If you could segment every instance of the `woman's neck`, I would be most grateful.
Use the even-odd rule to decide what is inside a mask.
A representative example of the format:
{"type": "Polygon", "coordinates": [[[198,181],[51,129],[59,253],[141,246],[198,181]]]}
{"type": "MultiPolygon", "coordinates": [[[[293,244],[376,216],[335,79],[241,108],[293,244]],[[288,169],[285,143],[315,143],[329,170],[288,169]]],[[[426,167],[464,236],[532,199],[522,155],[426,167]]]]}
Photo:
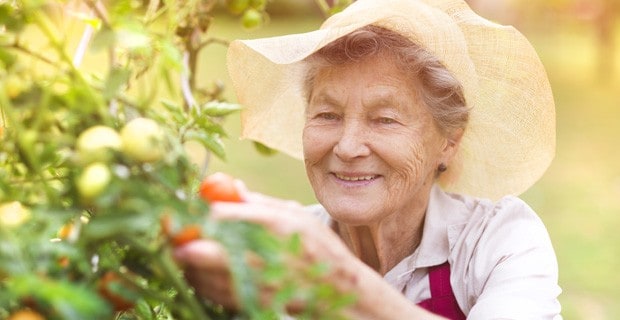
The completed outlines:
{"type": "Polygon", "coordinates": [[[343,224],[337,224],[337,231],[342,239],[354,254],[361,260],[380,274],[384,275],[406,257],[413,253],[421,241],[426,205],[421,208],[404,213],[398,214],[393,214],[376,224],[360,226],[350,226],[343,224]]]}

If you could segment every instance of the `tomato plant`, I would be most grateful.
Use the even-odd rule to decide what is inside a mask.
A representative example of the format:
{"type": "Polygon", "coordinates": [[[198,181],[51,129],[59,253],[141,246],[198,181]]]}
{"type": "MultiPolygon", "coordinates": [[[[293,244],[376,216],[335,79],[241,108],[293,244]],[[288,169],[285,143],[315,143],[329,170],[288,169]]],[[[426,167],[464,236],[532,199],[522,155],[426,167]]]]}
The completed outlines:
{"type": "MultiPolygon", "coordinates": [[[[266,279],[283,282],[293,278],[283,264],[283,255],[298,252],[294,239],[277,239],[258,226],[231,222],[219,223],[208,220],[209,204],[202,199],[237,201],[239,197],[225,179],[210,187],[201,187],[202,171],[185,150],[192,143],[213,156],[224,157],[222,118],[239,110],[240,106],[223,100],[220,91],[197,86],[199,54],[206,45],[217,43],[207,34],[218,0],[164,1],[149,0],[68,1],[16,0],[0,2],[0,158],[0,319],[196,319],[259,318],[284,312],[284,303],[296,295],[288,287],[276,304],[258,304],[257,286],[266,279]],[[196,296],[170,253],[175,247],[205,235],[222,243],[228,251],[235,284],[243,309],[234,315],[196,296]],[[262,271],[248,268],[245,260],[249,251],[264,261],[262,271]]],[[[266,18],[267,0],[227,0],[221,3],[239,14],[251,10],[254,17],[266,18]]],[[[325,288],[316,289],[303,289],[325,296],[325,288]]]]}

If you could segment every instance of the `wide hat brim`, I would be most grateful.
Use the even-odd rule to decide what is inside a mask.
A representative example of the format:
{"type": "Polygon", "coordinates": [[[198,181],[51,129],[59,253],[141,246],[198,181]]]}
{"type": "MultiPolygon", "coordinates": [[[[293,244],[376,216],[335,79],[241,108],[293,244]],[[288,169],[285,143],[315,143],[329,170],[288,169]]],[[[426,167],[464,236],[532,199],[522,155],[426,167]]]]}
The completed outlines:
{"type": "Polygon", "coordinates": [[[355,30],[368,25],[377,25],[397,32],[434,53],[462,84],[467,102],[471,109],[470,120],[455,158],[448,170],[440,176],[440,184],[448,191],[496,199],[504,195],[522,193],[537,181],[550,165],[555,153],[555,108],[551,89],[543,66],[536,52],[524,36],[512,27],[493,23],[475,14],[463,0],[358,0],[342,12],[331,17],[317,31],[261,39],[232,41],[227,54],[227,63],[234,90],[240,103],[245,107],[241,114],[243,138],[254,140],[299,159],[303,159],[302,138],[306,101],[303,88],[306,67],[303,60],[327,44],[355,30]]]}

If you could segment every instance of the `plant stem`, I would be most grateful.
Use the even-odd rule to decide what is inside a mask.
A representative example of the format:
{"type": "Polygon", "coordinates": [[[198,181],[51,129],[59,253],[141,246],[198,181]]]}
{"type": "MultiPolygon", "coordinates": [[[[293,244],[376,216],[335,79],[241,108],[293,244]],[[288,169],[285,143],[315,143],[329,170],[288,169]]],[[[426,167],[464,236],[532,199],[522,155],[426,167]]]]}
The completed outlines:
{"type": "Polygon", "coordinates": [[[185,67],[181,74],[180,80],[182,93],[184,98],[186,109],[187,110],[191,109],[196,107],[196,101],[194,97],[192,92],[192,88],[194,88],[195,80],[195,75],[196,63],[195,58],[192,57],[191,49],[183,53],[183,63],[185,67]]]}
{"type": "MultiPolygon", "coordinates": [[[[170,258],[172,254],[169,247],[167,245],[159,246],[158,250],[153,249],[136,240],[131,237],[123,237],[122,240],[128,244],[134,249],[152,258],[163,274],[163,278],[170,282],[183,302],[182,306],[189,308],[193,320],[212,320],[204,311],[193,294],[190,293],[190,289],[185,282],[181,280],[178,274],[179,269],[172,261],[170,258]]],[[[184,308],[179,308],[173,303],[166,303],[169,307],[181,310],[183,312],[184,308]]]]}
{"type": "Polygon", "coordinates": [[[326,0],[315,0],[316,3],[323,13],[325,17],[329,17],[330,7],[326,0]]]}
{"type": "Polygon", "coordinates": [[[10,45],[4,45],[0,46],[1,47],[3,48],[14,49],[33,57],[50,65],[51,66],[58,67],[54,62],[42,55],[38,53],[34,52],[27,48],[22,46],[16,40],[16,42],[10,45]]]}
{"type": "Polygon", "coordinates": [[[202,42],[197,46],[196,50],[199,51],[205,47],[209,45],[214,43],[219,44],[226,46],[227,46],[231,43],[228,40],[216,38],[210,38],[202,42]]]}
{"type": "Polygon", "coordinates": [[[157,254],[155,258],[157,263],[162,267],[162,270],[167,278],[171,281],[173,286],[177,292],[179,296],[189,308],[194,319],[207,320],[212,320],[204,311],[197,301],[196,296],[190,293],[190,289],[185,282],[180,279],[178,275],[178,270],[177,266],[173,264],[170,258],[171,254],[168,250],[163,250],[161,253],[157,254]]]}

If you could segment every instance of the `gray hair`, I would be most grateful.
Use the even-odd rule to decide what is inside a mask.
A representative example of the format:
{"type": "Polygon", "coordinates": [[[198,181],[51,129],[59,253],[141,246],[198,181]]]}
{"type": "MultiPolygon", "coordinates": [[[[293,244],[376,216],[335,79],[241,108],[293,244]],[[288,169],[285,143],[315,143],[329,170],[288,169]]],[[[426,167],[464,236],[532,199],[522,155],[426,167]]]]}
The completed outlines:
{"type": "Polygon", "coordinates": [[[390,54],[399,68],[408,74],[424,103],[432,115],[437,126],[445,136],[450,137],[460,129],[465,129],[469,118],[469,108],[466,103],[462,85],[442,63],[434,55],[405,37],[393,31],[380,27],[370,25],[355,31],[327,45],[306,59],[309,69],[308,69],[304,86],[307,98],[310,98],[316,76],[322,68],[351,62],[360,61],[367,57],[374,56],[384,52],[390,54]]]}

